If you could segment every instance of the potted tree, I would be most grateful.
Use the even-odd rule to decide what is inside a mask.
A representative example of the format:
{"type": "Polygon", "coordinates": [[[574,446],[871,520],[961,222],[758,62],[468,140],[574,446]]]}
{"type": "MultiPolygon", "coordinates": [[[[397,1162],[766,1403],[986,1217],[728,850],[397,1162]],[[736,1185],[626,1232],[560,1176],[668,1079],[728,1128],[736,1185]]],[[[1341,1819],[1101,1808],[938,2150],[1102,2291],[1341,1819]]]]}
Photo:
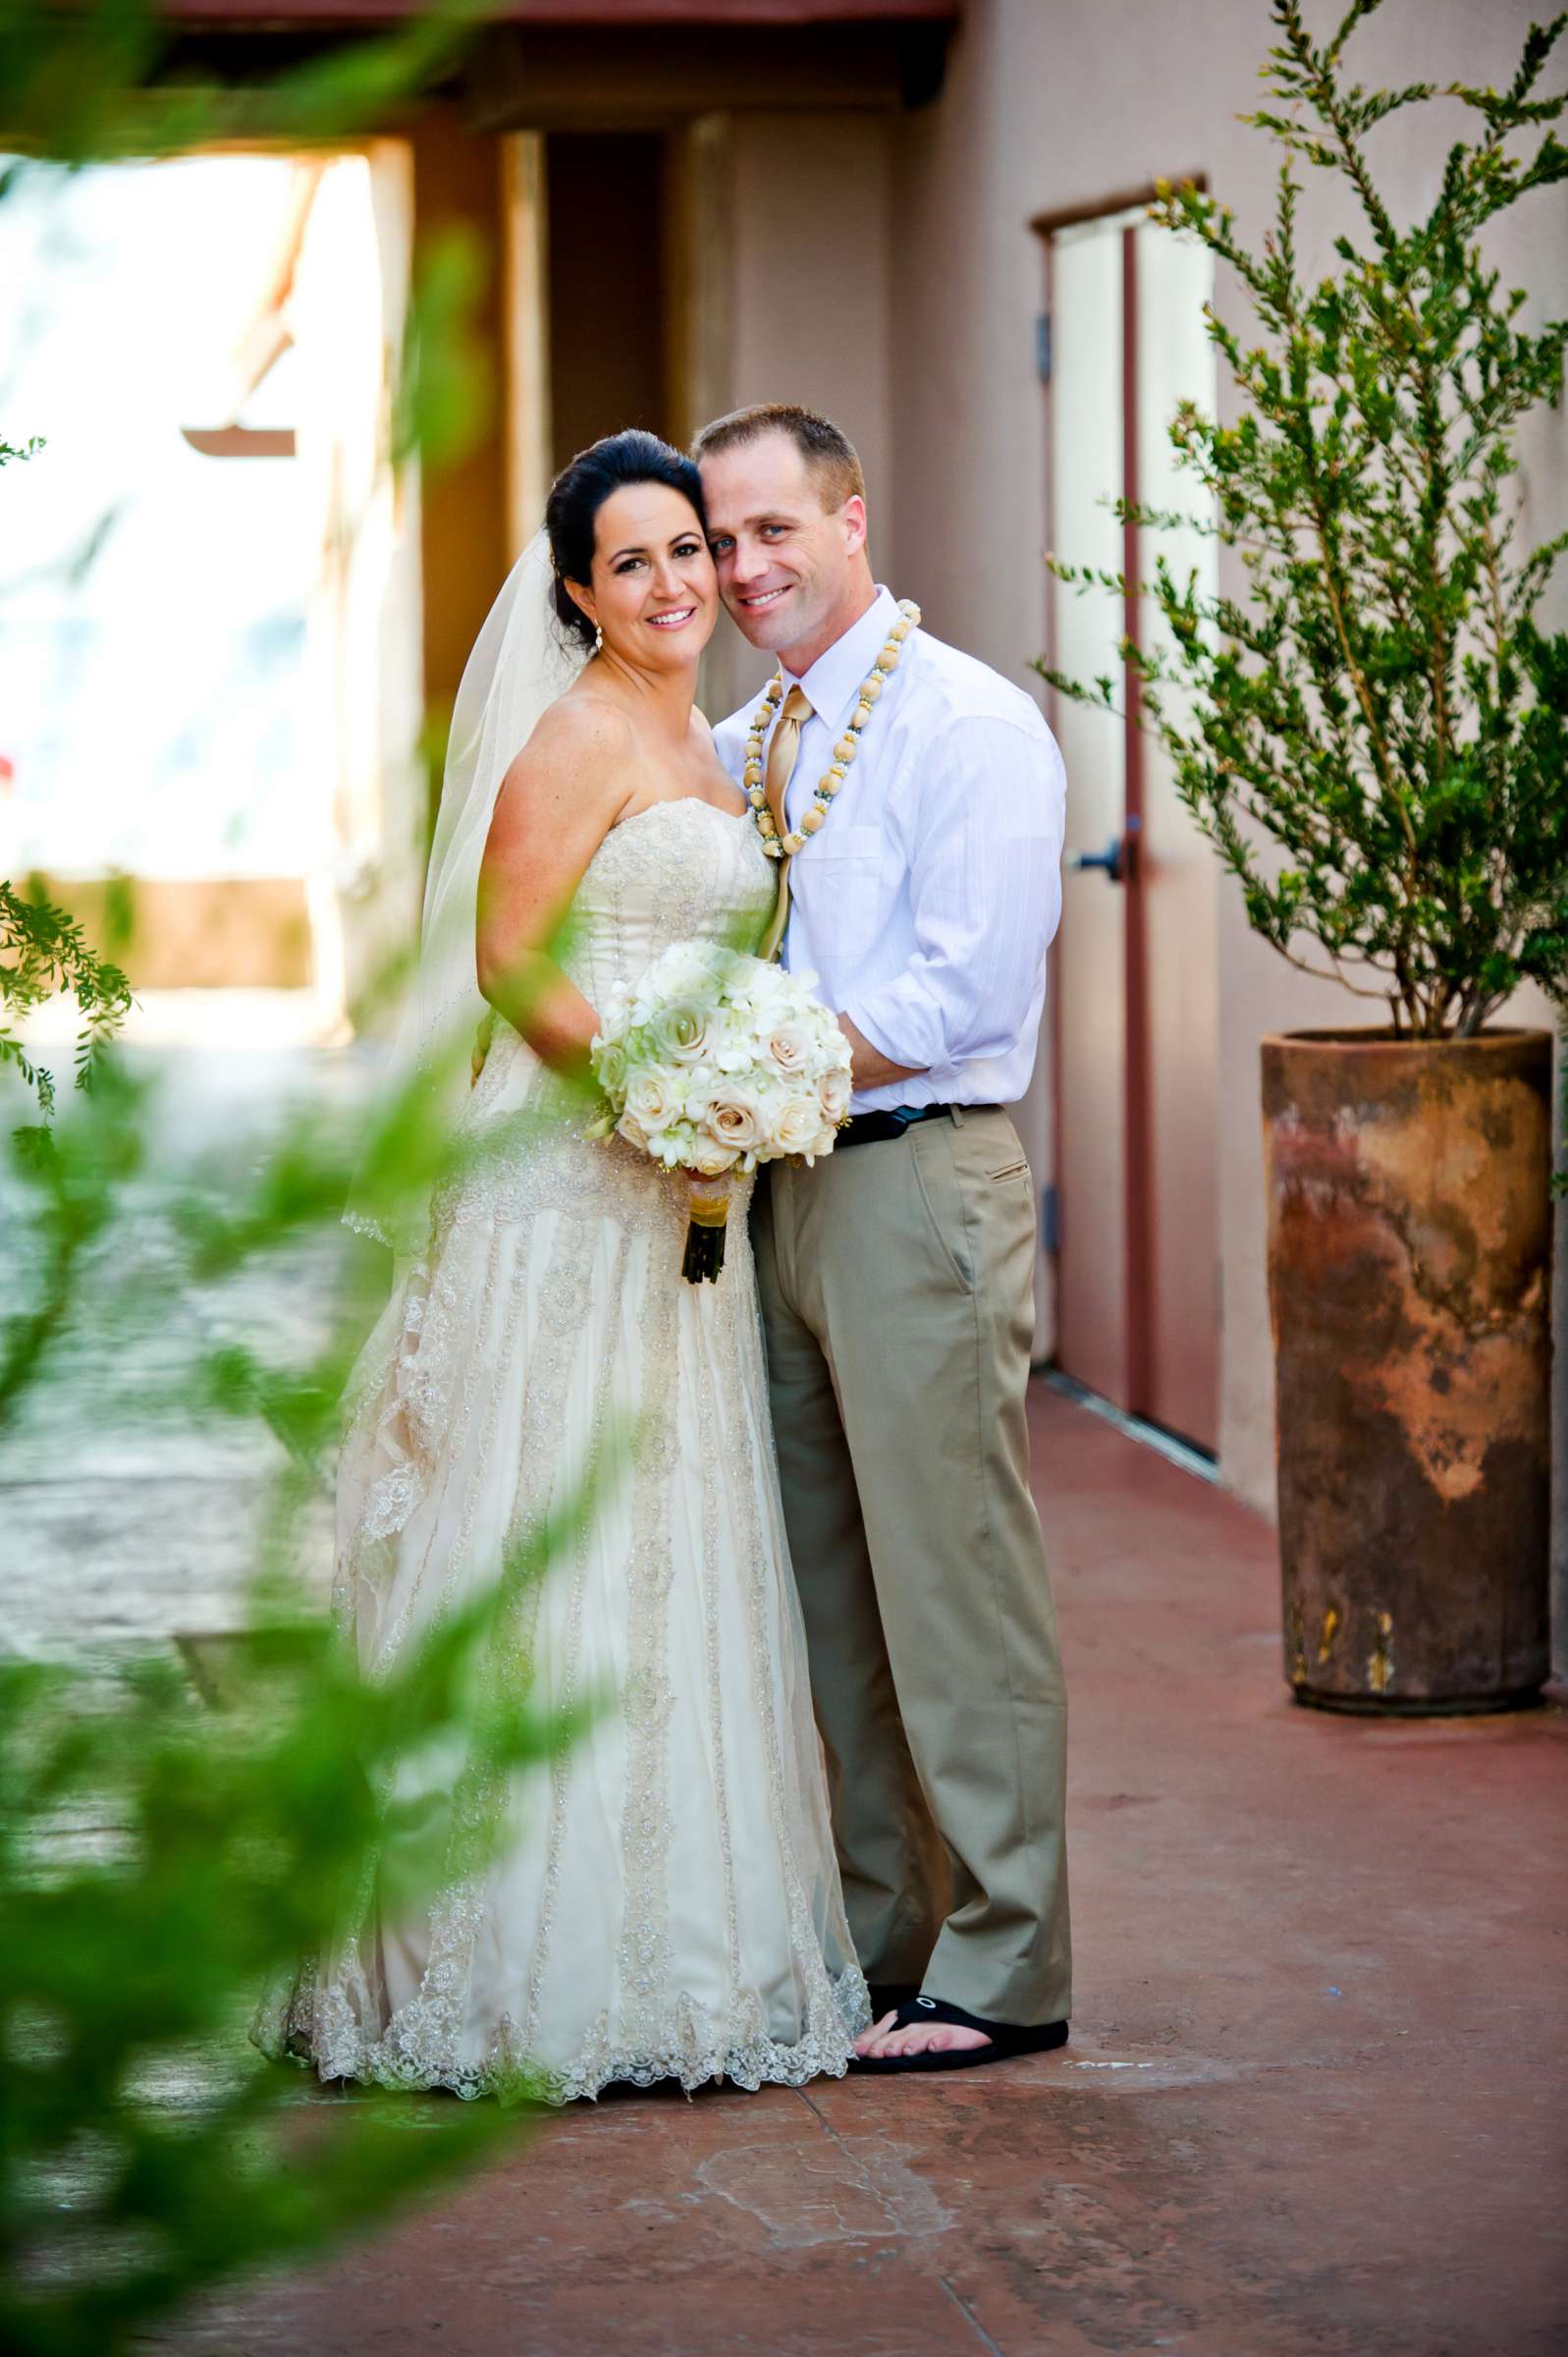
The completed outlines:
{"type": "MultiPolygon", "coordinates": [[[[1241,572],[1212,597],[1161,558],[1144,588],[1162,623],[1153,648],[1121,643],[1140,719],[1166,749],[1180,795],[1241,887],[1250,922],[1283,957],[1379,1005],[1380,1022],[1266,1038],[1262,1049],[1287,1675],[1301,1701],[1376,1712],[1503,1708],[1534,1696],[1547,1671],[1551,1035],[1491,1021],[1523,982],[1568,1004],[1568,638],[1540,629],[1536,610],[1568,533],[1525,550],[1511,482],[1519,422],[1562,392],[1565,323],[1534,328],[1483,251],[1487,224],[1531,192],[1568,176],[1568,150],[1552,131],[1566,101],[1536,94],[1563,22],[1532,30],[1509,87],[1368,90],[1344,79],[1345,46],[1379,0],[1354,0],[1325,46],[1311,39],[1296,0],[1272,0],[1271,105],[1247,119],[1281,149],[1274,224],[1253,253],[1224,206],[1194,187],[1162,188],[1154,218],[1203,244],[1233,276],[1262,335],[1207,320],[1235,393],[1228,422],[1180,407],[1169,429],[1178,457],[1211,498],[1211,528],[1241,572]],[[1470,110],[1474,133],[1447,149],[1435,201],[1422,220],[1396,221],[1367,160],[1369,137],[1387,116],[1441,96],[1470,110]],[[1297,210],[1309,173],[1326,175],[1354,196],[1358,231],[1335,240],[1332,272],[1311,279],[1298,259],[1297,210]]],[[[1089,685],[1040,666],[1059,693],[1112,706],[1111,682],[1089,685]]],[[[1070,586],[1125,592],[1116,576],[1056,565],[1070,586]]],[[[1122,509],[1150,531],[1192,519],[1122,509]]]]}

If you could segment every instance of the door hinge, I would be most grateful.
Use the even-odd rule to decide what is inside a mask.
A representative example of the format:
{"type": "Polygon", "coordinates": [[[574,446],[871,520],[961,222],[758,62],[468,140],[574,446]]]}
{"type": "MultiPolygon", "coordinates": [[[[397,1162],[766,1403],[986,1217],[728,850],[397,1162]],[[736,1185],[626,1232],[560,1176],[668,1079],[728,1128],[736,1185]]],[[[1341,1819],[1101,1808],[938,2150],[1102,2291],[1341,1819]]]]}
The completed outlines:
{"type": "Polygon", "coordinates": [[[1035,323],[1035,353],[1037,372],[1041,382],[1048,385],[1051,381],[1053,353],[1053,322],[1051,313],[1043,311],[1037,315],[1035,323]]]}
{"type": "Polygon", "coordinates": [[[1054,1254],[1060,1250],[1060,1208],[1058,1187],[1053,1182],[1042,1188],[1040,1199],[1040,1232],[1041,1249],[1048,1254],[1054,1254]]]}

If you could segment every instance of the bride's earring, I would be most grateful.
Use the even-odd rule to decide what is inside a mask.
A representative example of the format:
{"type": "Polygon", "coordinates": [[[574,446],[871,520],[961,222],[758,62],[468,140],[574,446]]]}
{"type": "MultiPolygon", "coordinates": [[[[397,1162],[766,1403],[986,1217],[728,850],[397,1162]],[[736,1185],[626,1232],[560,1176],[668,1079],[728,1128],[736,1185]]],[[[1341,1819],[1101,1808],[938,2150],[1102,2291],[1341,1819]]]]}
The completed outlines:
{"type": "Polygon", "coordinates": [[[602,626],[596,625],[595,630],[594,651],[596,655],[603,650],[604,636],[602,626]]]}

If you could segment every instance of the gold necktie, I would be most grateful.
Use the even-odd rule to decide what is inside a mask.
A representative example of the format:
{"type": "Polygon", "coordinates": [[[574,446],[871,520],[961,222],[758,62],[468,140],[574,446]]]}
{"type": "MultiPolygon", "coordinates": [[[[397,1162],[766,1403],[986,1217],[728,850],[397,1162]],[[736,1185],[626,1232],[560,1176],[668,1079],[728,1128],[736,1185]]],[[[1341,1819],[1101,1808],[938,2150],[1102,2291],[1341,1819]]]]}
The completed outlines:
{"type": "MultiPolygon", "coordinates": [[[[803,689],[797,684],[788,689],[769,743],[763,789],[781,843],[787,831],[785,812],[786,793],[797,755],[801,729],[814,710],[803,689]]],[[[779,875],[778,898],[758,954],[769,961],[778,955],[787,920],[789,902],[789,856],[786,852],[778,861],[779,875]]]]}

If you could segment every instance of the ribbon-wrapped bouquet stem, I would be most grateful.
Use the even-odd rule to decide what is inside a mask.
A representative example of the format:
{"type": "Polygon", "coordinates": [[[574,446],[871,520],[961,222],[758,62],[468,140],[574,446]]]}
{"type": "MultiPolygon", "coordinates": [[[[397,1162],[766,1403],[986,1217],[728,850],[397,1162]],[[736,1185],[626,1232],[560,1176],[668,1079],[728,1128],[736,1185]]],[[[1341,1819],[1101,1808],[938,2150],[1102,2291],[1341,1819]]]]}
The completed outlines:
{"type": "Polygon", "coordinates": [[[688,1282],[716,1281],[724,1263],[726,1225],[735,1175],[770,1160],[796,1157],[811,1162],[832,1149],[838,1128],[848,1116],[851,1087],[849,1046],[834,1016],[811,995],[812,975],[797,974],[717,944],[690,941],[668,948],[635,986],[611,998],[592,1047],[594,1069],[608,1106],[601,1134],[613,1132],[689,1181],[689,1222],[681,1273],[688,1282]]]}

